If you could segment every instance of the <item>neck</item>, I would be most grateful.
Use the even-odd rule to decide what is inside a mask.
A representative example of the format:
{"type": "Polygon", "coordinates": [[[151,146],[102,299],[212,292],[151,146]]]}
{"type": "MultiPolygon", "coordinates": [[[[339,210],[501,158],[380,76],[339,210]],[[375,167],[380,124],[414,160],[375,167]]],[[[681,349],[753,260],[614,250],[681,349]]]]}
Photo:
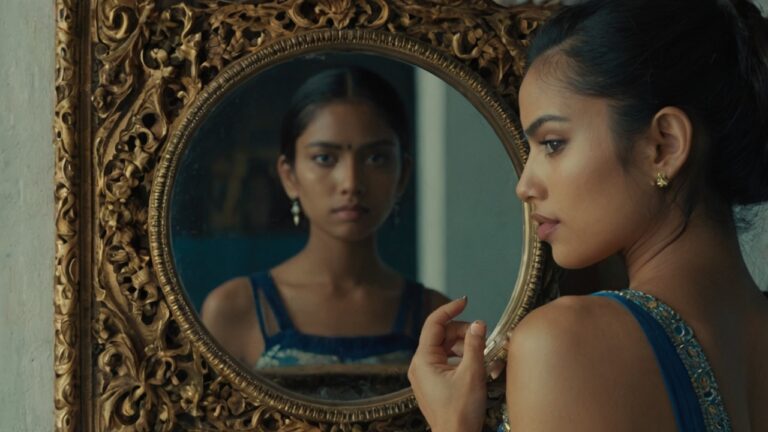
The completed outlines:
{"type": "Polygon", "coordinates": [[[721,217],[714,219],[699,210],[691,216],[687,223],[681,215],[668,218],[657,225],[650,234],[624,253],[631,288],[649,293],[673,304],[688,309],[692,308],[707,314],[722,310],[724,306],[742,306],[759,294],[742,257],[735,227],[730,211],[723,211],[721,217]]]}
{"type": "Polygon", "coordinates": [[[369,284],[378,279],[387,268],[379,257],[375,234],[358,241],[347,241],[333,237],[322,231],[311,228],[308,243],[299,255],[307,271],[333,286],[357,286],[369,284]]]}

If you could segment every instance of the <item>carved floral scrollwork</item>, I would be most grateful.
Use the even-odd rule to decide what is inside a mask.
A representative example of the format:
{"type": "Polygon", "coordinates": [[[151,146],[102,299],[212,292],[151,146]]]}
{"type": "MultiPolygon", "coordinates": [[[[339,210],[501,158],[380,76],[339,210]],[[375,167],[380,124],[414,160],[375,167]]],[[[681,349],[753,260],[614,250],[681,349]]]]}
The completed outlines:
{"type": "Polygon", "coordinates": [[[80,159],[78,152],[78,130],[79,90],[78,69],[80,58],[78,42],[78,5],[76,0],[57,0],[55,4],[57,21],[56,43],[56,67],[55,84],[56,100],[53,126],[56,154],[55,193],[56,227],[54,289],[54,384],[55,428],[60,431],[74,431],[77,427],[80,414],[80,346],[80,277],[79,273],[80,257],[79,196],[81,192],[79,177],[80,159]]]}
{"type": "MultiPolygon", "coordinates": [[[[149,197],[164,150],[172,134],[207,86],[233,62],[300,35],[324,31],[365,30],[408,37],[400,49],[419,43],[444,53],[478,74],[513,105],[524,66],[523,56],[530,34],[551,12],[546,8],[529,6],[507,9],[482,0],[286,0],[274,1],[170,0],[57,0],[56,155],[57,242],[56,247],[55,316],[56,430],[64,431],[80,430],[81,395],[80,374],[87,374],[95,397],[90,424],[98,430],[123,431],[221,430],[312,431],[424,431],[424,420],[412,410],[413,400],[377,412],[374,417],[351,420],[348,414],[339,412],[334,419],[312,420],[314,411],[288,413],[270,401],[277,400],[269,390],[253,395],[237,377],[221,373],[221,364],[206,358],[179,325],[176,311],[161,286],[151,254],[149,197]],[[80,213],[80,178],[91,178],[92,216],[80,213]],[[78,155],[81,149],[78,120],[88,118],[89,159],[81,165],[78,155]],[[87,39],[90,71],[79,66],[79,36],[87,39]],[[82,290],[79,269],[82,265],[95,279],[87,291],[82,290]],[[80,245],[80,226],[94,226],[88,245],[80,245]],[[90,106],[78,106],[81,83],[90,96],[90,106]],[[81,356],[88,356],[94,371],[80,371],[81,356]],[[81,248],[88,248],[92,262],[82,263],[81,248]],[[84,321],[79,304],[90,301],[84,321]],[[83,332],[89,335],[90,346],[81,346],[83,332]],[[90,14],[81,13],[77,6],[88,4],[90,14]],[[84,16],[90,16],[88,23],[77,23],[84,16]],[[79,298],[81,291],[93,297],[79,298]]],[[[535,272],[542,266],[536,255],[535,272]]]]}

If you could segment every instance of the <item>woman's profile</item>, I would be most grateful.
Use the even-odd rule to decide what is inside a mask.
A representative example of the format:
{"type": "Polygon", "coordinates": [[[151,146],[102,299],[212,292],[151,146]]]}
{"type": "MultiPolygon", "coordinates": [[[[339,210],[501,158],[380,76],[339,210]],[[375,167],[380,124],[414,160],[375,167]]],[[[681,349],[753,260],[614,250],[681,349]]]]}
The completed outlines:
{"type": "MultiPolygon", "coordinates": [[[[749,273],[740,250],[733,207],[768,202],[768,22],[749,0],[593,0],[562,9],[539,30],[529,50],[528,66],[519,94],[521,120],[531,151],[517,187],[517,196],[532,206],[540,239],[550,244],[555,263],[569,270],[587,267],[617,253],[623,257],[630,286],[588,296],[567,296],[532,311],[509,336],[506,378],[507,427],[514,431],[768,431],[768,303],[749,273]]],[[[486,375],[483,365],[485,324],[451,321],[466,305],[459,299],[441,307],[427,319],[409,373],[419,406],[435,432],[480,431],[485,413],[486,375]],[[448,365],[449,348],[463,339],[463,357],[457,366],[448,365]]]]}
{"type": "Polygon", "coordinates": [[[294,223],[308,226],[308,241],[299,253],[273,268],[227,281],[209,294],[202,307],[202,320],[210,332],[232,355],[257,368],[338,364],[407,364],[414,352],[425,315],[448,300],[444,296],[404,277],[384,263],[378,254],[376,233],[392,211],[409,180],[412,163],[407,121],[403,105],[393,87],[376,73],[360,68],[349,67],[327,70],[308,79],[295,93],[283,121],[280,153],[277,169],[284,191],[292,202],[290,215],[294,223]]]}

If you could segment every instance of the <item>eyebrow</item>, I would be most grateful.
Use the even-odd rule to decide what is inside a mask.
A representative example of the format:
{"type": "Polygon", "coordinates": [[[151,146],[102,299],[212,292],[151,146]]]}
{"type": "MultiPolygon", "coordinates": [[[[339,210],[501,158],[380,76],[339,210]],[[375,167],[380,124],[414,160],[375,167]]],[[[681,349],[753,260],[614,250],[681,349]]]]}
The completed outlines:
{"type": "MultiPolygon", "coordinates": [[[[307,144],[306,147],[311,148],[317,147],[330,149],[337,150],[342,150],[345,146],[341,144],[332,142],[324,141],[315,141],[307,144]]],[[[392,147],[396,146],[396,142],[391,139],[381,139],[379,140],[375,140],[364,144],[359,147],[361,149],[365,148],[378,147],[392,147]]]]}
{"type": "Polygon", "coordinates": [[[543,115],[534,121],[526,128],[524,132],[527,138],[534,135],[541,126],[548,122],[569,122],[570,120],[568,118],[556,115],[543,115]]]}

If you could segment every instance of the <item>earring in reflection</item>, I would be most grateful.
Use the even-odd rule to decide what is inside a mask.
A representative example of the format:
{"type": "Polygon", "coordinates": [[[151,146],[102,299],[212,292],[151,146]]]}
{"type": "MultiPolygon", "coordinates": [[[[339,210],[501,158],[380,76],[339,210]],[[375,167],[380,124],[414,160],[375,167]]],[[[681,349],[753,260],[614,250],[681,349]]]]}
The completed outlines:
{"type": "Polygon", "coordinates": [[[669,185],[670,179],[662,172],[658,172],[656,176],[655,182],[655,186],[656,186],[660,189],[664,189],[668,187],[669,185]]]}
{"type": "Polygon", "coordinates": [[[298,226],[300,221],[301,210],[300,205],[298,199],[294,198],[296,199],[293,199],[291,209],[291,213],[293,217],[293,222],[294,226],[298,226]]]}

